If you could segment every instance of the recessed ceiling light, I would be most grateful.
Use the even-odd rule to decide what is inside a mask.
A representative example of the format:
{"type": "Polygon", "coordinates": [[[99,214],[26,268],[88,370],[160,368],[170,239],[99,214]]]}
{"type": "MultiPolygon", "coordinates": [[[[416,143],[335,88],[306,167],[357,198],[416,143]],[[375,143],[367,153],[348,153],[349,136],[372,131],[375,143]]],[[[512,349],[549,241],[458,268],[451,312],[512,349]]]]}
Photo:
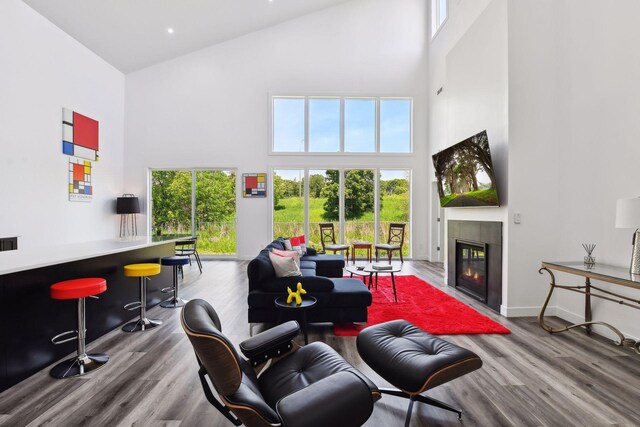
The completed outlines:
{"type": "Polygon", "coordinates": [[[174,33],[174,29],[170,27],[170,28],[167,29],[167,31],[169,34],[173,34],[174,33]]]}

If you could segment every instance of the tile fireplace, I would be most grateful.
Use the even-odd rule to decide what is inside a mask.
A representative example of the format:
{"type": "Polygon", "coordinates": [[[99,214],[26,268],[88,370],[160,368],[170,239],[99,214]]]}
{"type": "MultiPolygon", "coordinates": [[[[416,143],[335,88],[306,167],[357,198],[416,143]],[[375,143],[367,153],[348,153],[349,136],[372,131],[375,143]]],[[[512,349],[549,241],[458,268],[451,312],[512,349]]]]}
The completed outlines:
{"type": "Polygon", "coordinates": [[[448,220],[447,280],[448,285],[475,298],[484,303],[494,310],[499,312],[502,299],[502,222],[482,221],[466,221],[448,220]]]}

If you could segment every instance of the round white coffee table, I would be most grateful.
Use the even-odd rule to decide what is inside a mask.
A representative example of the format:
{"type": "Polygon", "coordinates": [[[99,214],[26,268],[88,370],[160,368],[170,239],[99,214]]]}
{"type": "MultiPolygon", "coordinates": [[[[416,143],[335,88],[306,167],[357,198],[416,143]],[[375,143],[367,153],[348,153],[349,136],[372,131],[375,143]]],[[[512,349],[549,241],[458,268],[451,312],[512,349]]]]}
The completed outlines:
{"type": "MultiPolygon", "coordinates": [[[[373,267],[374,263],[366,266],[360,271],[369,275],[369,281],[368,288],[371,289],[372,284],[373,280],[373,276],[375,275],[376,285],[375,283],[376,290],[378,283],[378,274],[390,274],[393,288],[395,302],[398,302],[397,297],[395,281],[394,273],[399,273],[403,267],[394,265],[390,265],[391,268],[381,269],[377,269],[373,267]]],[[[389,265],[387,264],[383,264],[384,266],[389,265]]]]}

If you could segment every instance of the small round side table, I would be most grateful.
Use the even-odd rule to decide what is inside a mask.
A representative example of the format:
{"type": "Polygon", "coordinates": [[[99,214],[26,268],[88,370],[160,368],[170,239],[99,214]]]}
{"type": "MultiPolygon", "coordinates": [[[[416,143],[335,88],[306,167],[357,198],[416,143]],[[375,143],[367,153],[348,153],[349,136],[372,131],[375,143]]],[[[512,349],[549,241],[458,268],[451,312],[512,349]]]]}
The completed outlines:
{"type": "Polygon", "coordinates": [[[278,324],[282,323],[282,313],[285,311],[293,311],[296,315],[300,314],[300,321],[304,336],[305,345],[308,344],[307,327],[307,311],[315,306],[317,299],[312,296],[302,296],[302,305],[290,304],[287,303],[287,296],[281,296],[275,299],[275,303],[276,307],[279,311],[279,319],[278,324]]]}

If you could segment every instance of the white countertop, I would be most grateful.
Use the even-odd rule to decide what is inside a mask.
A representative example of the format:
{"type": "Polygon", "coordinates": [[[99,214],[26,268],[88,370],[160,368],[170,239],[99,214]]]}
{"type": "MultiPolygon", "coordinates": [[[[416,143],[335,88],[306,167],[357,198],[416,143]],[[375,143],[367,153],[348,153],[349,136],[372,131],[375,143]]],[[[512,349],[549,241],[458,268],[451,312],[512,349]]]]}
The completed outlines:
{"type": "Polygon", "coordinates": [[[0,275],[33,269],[48,266],[107,255],[178,241],[187,238],[183,237],[163,240],[156,240],[148,236],[142,236],[131,239],[114,239],[77,243],[54,246],[46,246],[29,249],[22,249],[0,252],[0,275]]]}

